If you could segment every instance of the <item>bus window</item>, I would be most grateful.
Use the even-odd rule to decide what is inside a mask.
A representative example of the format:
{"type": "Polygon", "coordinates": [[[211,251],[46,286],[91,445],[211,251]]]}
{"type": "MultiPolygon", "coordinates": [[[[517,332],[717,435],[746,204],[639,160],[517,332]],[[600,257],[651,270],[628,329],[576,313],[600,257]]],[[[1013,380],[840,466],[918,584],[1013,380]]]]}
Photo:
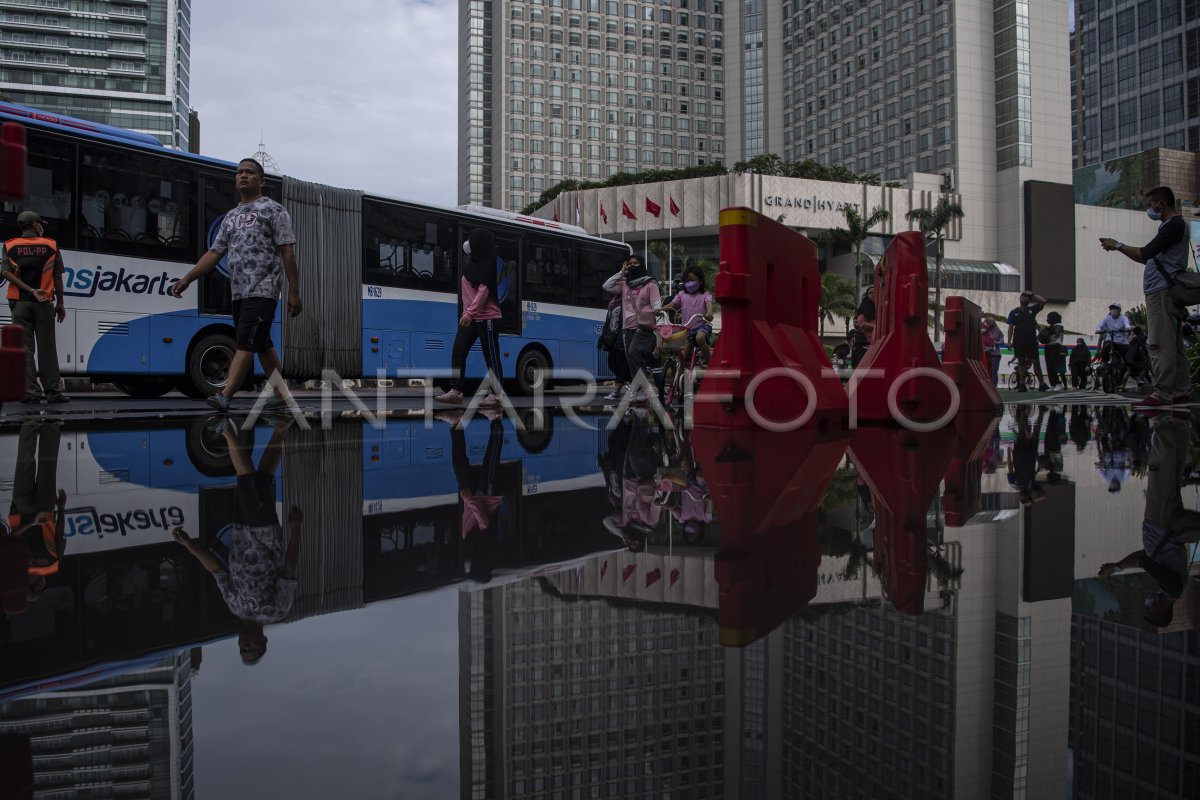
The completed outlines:
{"type": "MultiPolygon", "coordinates": [[[[202,223],[204,227],[202,246],[206,251],[215,239],[221,222],[228,211],[237,205],[239,198],[232,180],[229,176],[215,177],[205,176],[203,182],[204,187],[202,223]]],[[[198,298],[200,314],[232,314],[232,304],[230,286],[224,261],[200,279],[198,298]]]]}
{"type": "Polygon", "coordinates": [[[29,209],[39,214],[46,223],[46,234],[57,240],[60,247],[74,248],[75,237],[72,199],[74,146],[29,130],[27,142],[26,197],[22,202],[4,202],[4,233],[17,234],[16,217],[22,210],[29,209]]]}
{"type": "Polygon", "coordinates": [[[461,253],[457,222],[454,218],[432,212],[387,205],[367,200],[363,204],[363,244],[364,248],[363,283],[368,284],[427,291],[454,292],[458,289],[457,254],[461,253]]]}
{"type": "MultiPolygon", "coordinates": [[[[502,318],[499,329],[501,334],[519,334],[522,330],[519,308],[518,283],[516,277],[519,273],[521,241],[518,235],[493,230],[498,257],[505,262],[510,279],[510,288],[507,300],[501,304],[502,318]]],[[[463,227],[463,239],[466,239],[472,226],[468,224],[463,227]]],[[[463,255],[463,263],[465,267],[467,257],[463,255]]]]}
{"type": "Polygon", "coordinates": [[[564,304],[571,304],[573,300],[571,257],[571,244],[569,240],[530,235],[524,265],[523,300],[564,304]]]}
{"type": "Polygon", "coordinates": [[[180,261],[193,261],[197,254],[193,226],[193,198],[197,192],[194,170],[187,166],[137,153],[81,147],[80,160],[80,190],[82,202],[80,244],[90,250],[180,261]]]}
{"type": "Polygon", "coordinates": [[[587,244],[578,244],[577,249],[577,257],[579,281],[577,297],[577,304],[588,307],[602,308],[607,306],[610,297],[602,288],[603,282],[621,269],[622,254],[611,248],[602,248],[587,244]]]}

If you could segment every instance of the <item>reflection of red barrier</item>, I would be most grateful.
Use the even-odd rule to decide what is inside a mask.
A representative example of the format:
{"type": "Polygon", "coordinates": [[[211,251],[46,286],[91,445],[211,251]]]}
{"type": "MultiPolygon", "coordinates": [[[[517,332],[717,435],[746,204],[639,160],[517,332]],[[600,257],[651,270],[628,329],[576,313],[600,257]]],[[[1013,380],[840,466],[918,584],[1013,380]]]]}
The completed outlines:
{"type": "Polygon", "coordinates": [[[23,332],[19,325],[7,325],[0,328],[0,402],[19,400],[25,396],[25,356],[23,332]]]}
{"type": "Polygon", "coordinates": [[[716,557],[714,569],[719,591],[718,620],[722,645],[745,646],[771,631],[816,596],[818,570],[821,558],[816,508],[845,450],[845,438],[824,434],[814,427],[783,434],[758,429],[736,430],[695,429],[692,433],[693,450],[705,476],[721,526],[721,548],[716,557]]]}
{"type": "Polygon", "coordinates": [[[24,126],[16,123],[3,123],[0,127],[0,200],[22,200],[25,195],[26,163],[25,132],[24,126]]]}
{"type": "Polygon", "coordinates": [[[894,391],[899,413],[912,420],[926,422],[940,418],[951,409],[952,396],[946,381],[925,375],[908,377],[912,369],[932,369],[940,376],[944,375],[938,357],[928,336],[928,270],[923,236],[918,232],[905,232],[896,236],[887,249],[877,271],[876,288],[876,319],[872,343],[855,374],[863,378],[856,391],[858,417],[865,420],[886,421],[895,419],[888,404],[889,393],[894,391]],[[866,370],[882,370],[880,377],[866,377],[866,370]]]}
{"type": "Polygon", "coordinates": [[[954,421],[956,436],[953,453],[944,477],[945,483],[943,502],[946,525],[952,527],[961,527],[981,509],[982,455],[999,424],[1000,416],[991,414],[960,414],[954,421]]]}
{"type": "Polygon", "coordinates": [[[928,570],[928,537],[926,516],[951,457],[955,434],[952,427],[944,427],[939,430],[921,433],[892,428],[864,428],[857,431],[850,447],[850,455],[871,491],[875,517],[874,554],[877,571],[886,594],[896,609],[907,614],[922,613],[928,570]]]}
{"type": "Polygon", "coordinates": [[[797,424],[808,409],[820,417],[847,416],[848,399],[818,338],[818,305],[821,289],[815,246],[809,239],[764,216],[745,208],[730,208],[720,212],[720,271],[715,279],[714,296],[722,306],[722,329],[694,407],[695,425],[748,428],[756,424],[747,411],[747,392],[754,390],[753,407],[770,423],[797,424]],[[787,373],[770,373],[771,369],[786,369],[787,373]]]}
{"type": "Polygon", "coordinates": [[[998,392],[991,382],[990,371],[983,361],[983,344],[980,330],[981,310],[978,305],[960,296],[951,296],[947,298],[944,320],[946,337],[943,369],[958,388],[960,400],[960,410],[964,412],[994,412],[1002,409],[1002,402],[998,392]]]}

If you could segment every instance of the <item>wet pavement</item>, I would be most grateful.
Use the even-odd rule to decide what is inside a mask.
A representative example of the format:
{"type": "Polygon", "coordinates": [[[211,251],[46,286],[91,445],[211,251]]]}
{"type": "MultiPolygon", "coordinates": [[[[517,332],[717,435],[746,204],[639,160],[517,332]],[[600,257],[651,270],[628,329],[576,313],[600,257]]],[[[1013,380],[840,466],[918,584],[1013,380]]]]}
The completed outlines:
{"type": "Polygon", "coordinates": [[[0,502],[8,512],[0,540],[0,791],[22,782],[31,761],[36,797],[575,798],[1195,797],[1200,781],[1200,591],[1194,536],[1200,532],[1200,420],[1184,413],[1134,417],[1117,398],[1103,405],[1011,405],[1000,418],[963,416],[947,429],[925,435],[873,426],[846,435],[817,426],[792,433],[671,431],[637,411],[617,424],[601,409],[581,409],[577,419],[530,410],[456,426],[454,413],[424,418],[421,389],[394,393],[390,417],[372,425],[347,401],[321,420],[315,394],[302,402],[312,424],[225,426],[177,398],[149,402],[94,398],[61,415],[6,407],[0,421],[0,502]]]}

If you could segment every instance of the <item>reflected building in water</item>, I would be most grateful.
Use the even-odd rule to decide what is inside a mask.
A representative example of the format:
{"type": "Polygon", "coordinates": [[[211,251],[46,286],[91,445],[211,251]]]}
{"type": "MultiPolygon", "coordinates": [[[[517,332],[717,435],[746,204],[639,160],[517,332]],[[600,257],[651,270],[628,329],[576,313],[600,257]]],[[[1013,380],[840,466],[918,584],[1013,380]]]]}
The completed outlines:
{"type": "Polygon", "coordinates": [[[0,705],[0,733],[30,737],[33,759],[35,797],[73,798],[96,797],[148,797],[187,800],[194,797],[191,677],[199,667],[200,649],[181,650],[145,667],[92,683],[84,687],[28,696],[0,705]]]}
{"type": "Polygon", "coordinates": [[[1071,718],[1070,737],[1076,798],[1192,797],[1200,786],[1200,638],[1194,630],[1162,634],[1092,617],[1075,614],[1072,626],[1071,718]]]}
{"type": "Polygon", "coordinates": [[[725,653],[719,645],[715,620],[706,615],[676,611],[654,615],[632,604],[565,601],[542,580],[528,579],[493,588],[460,594],[460,719],[461,797],[471,798],[687,796],[721,798],[726,775],[723,763],[727,746],[725,653]]]}

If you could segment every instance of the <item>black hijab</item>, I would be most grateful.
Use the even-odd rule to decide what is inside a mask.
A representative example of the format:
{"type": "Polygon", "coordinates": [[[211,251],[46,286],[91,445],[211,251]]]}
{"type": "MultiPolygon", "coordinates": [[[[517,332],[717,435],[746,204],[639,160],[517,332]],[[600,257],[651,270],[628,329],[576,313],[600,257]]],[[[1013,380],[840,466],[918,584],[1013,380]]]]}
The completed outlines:
{"type": "Polygon", "coordinates": [[[630,267],[626,272],[626,282],[629,287],[637,288],[653,279],[650,276],[644,264],[639,262],[636,267],[630,267]]]}
{"type": "Polygon", "coordinates": [[[469,259],[464,268],[464,276],[476,287],[484,285],[488,288],[490,297],[498,302],[496,278],[496,269],[497,253],[493,235],[489,230],[479,228],[471,231],[468,235],[468,241],[470,249],[469,259]]]}

